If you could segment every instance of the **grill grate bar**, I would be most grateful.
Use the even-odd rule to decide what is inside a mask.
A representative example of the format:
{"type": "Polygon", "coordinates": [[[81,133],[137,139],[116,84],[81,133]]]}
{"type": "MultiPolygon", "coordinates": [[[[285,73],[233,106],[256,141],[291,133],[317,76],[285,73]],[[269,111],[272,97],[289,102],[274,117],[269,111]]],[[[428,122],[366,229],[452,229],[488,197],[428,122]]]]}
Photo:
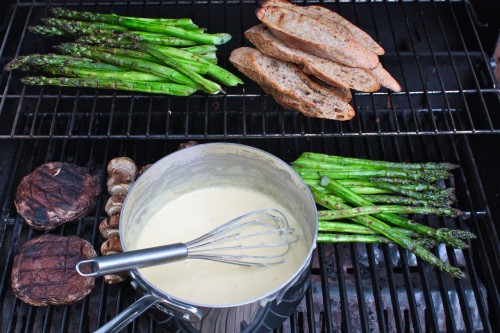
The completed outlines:
{"type": "Polygon", "coordinates": [[[375,269],[376,265],[374,257],[374,251],[373,244],[366,244],[366,250],[368,257],[368,263],[370,271],[370,275],[373,289],[373,293],[374,297],[378,328],[379,332],[387,332],[388,328],[385,320],[384,311],[385,311],[383,302],[381,296],[379,277],[375,269]]]}
{"type": "Polygon", "coordinates": [[[364,300],[366,299],[363,287],[363,281],[362,277],[360,273],[360,267],[358,257],[359,257],[358,244],[350,244],[350,249],[353,266],[353,274],[355,281],[356,293],[357,299],[357,303],[359,310],[359,314],[361,326],[362,331],[366,332],[369,331],[369,326],[368,322],[366,305],[364,300]]]}
{"type": "MultiPolygon", "coordinates": [[[[455,11],[451,3],[448,3],[448,6],[453,18],[459,38],[465,52],[469,67],[469,68],[474,69],[469,53],[468,55],[468,49],[466,44],[461,30],[460,25],[456,16],[455,11]]],[[[481,109],[483,112],[490,129],[494,128],[491,117],[488,112],[485,112],[487,109],[486,103],[483,97],[477,75],[473,69],[472,75],[474,83],[479,93],[480,100],[481,104],[481,109]]],[[[469,10],[466,6],[466,12],[467,12],[471,28],[475,31],[474,25],[471,20],[469,10]]],[[[488,65],[486,61],[485,63],[488,68],[488,65]]],[[[480,48],[481,48],[480,43],[478,43],[480,48]]]]}
{"type": "MultiPolygon", "coordinates": [[[[419,3],[417,1],[416,5],[417,4],[420,21],[424,30],[426,39],[432,58],[435,68],[439,68],[434,49],[432,45],[428,29],[427,29],[423,15],[422,9],[419,3]]],[[[450,103],[448,98],[446,94],[446,91],[441,73],[438,69],[436,72],[441,90],[445,100],[446,109],[448,112],[448,119],[451,121],[452,127],[456,131],[457,127],[453,118],[450,103]]],[[[469,121],[471,127],[474,132],[475,127],[471,117],[470,113],[467,113],[467,117],[469,121]]]]}
{"type": "MultiPolygon", "coordinates": [[[[410,314],[413,325],[414,331],[421,332],[422,330],[418,316],[418,311],[416,305],[415,294],[413,286],[411,279],[411,275],[409,266],[407,253],[405,249],[400,248],[398,249],[399,253],[400,263],[402,267],[403,278],[405,282],[406,290],[406,295],[408,302],[410,314]]],[[[382,139],[381,141],[381,148],[380,146],[381,154],[383,159],[388,160],[386,145],[382,139]]],[[[396,144],[395,146],[398,160],[401,160],[399,149],[399,145],[396,144]]],[[[376,159],[376,157],[370,150],[368,145],[368,156],[372,159],[376,159]]],[[[395,308],[399,308],[399,304],[394,304],[395,308]]],[[[409,326],[408,322],[405,326],[409,326]]]]}
{"type": "MultiPolygon", "coordinates": [[[[75,99],[75,94],[66,94],[62,92],[57,94],[47,91],[42,94],[38,93],[6,93],[4,98],[11,99],[20,99],[24,94],[25,98],[34,99],[41,95],[45,98],[52,99],[60,95],[60,98],[67,99],[75,99]]],[[[129,99],[134,98],[138,100],[151,98],[151,95],[142,95],[128,94],[124,91],[120,91],[118,95],[115,91],[101,90],[98,95],[98,99],[129,99]]],[[[212,98],[214,99],[223,98],[229,99],[254,98],[263,97],[263,94],[245,93],[226,94],[224,97],[218,96],[206,96],[195,93],[188,98],[192,100],[212,98]]],[[[400,92],[388,92],[391,96],[397,97],[411,95],[409,96],[430,95],[443,95],[443,90],[427,90],[427,91],[416,89],[415,90],[400,92]]],[[[478,90],[476,89],[448,89],[444,92],[449,95],[461,94],[472,95],[477,94],[478,90]]],[[[380,97],[389,95],[387,92],[378,91],[376,92],[355,92],[356,97],[369,96],[380,97]]],[[[497,96],[500,92],[500,88],[483,88],[481,92],[497,96]]],[[[82,94],[80,99],[91,99],[96,98],[91,94],[82,94]]],[[[96,89],[87,88],[85,89],[79,89],[79,91],[96,91],[96,89]]],[[[433,112],[442,108],[434,108],[433,112]]],[[[447,54],[451,57],[453,55],[447,54]]],[[[452,107],[451,110],[456,109],[452,107]]]]}
{"type": "MultiPolygon", "coordinates": [[[[474,248],[470,251],[466,251],[466,260],[473,262],[472,251],[480,251],[479,257],[475,257],[480,259],[484,268],[481,272],[484,282],[487,286],[489,295],[488,302],[493,305],[489,306],[490,311],[494,311],[496,314],[490,314],[490,318],[494,318],[500,316],[500,295],[498,283],[495,277],[496,275],[493,271],[495,266],[497,270],[500,265],[500,261],[498,251],[496,230],[489,227],[491,223],[485,223],[482,221],[478,221],[478,216],[472,212],[470,221],[473,232],[480,236],[482,242],[477,242],[478,248],[474,248]],[[481,230],[483,226],[488,230],[481,230]]],[[[481,197],[480,199],[481,205],[486,201],[477,168],[473,159],[465,159],[461,161],[460,155],[455,146],[453,146],[453,152],[456,156],[456,160],[468,165],[473,171],[472,177],[476,181],[472,183],[478,187],[477,191],[481,197]]],[[[479,310],[482,318],[487,316],[486,303],[483,295],[481,289],[478,284],[478,278],[475,267],[470,267],[469,273],[472,279],[476,301],[479,306],[479,310]],[[481,302],[477,302],[478,298],[481,302]]],[[[470,192],[466,192],[466,204],[471,207],[475,207],[470,192]]],[[[467,176],[460,169],[460,178],[462,183],[468,186],[467,176]]],[[[469,155],[472,156],[471,148],[468,141],[464,140],[464,144],[469,155]]],[[[487,327],[491,327],[489,321],[483,320],[487,327]]]]}
{"type": "MultiPolygon", "coordinates": [[[[440,29],[441,34],[443,38],[442,39],[444,42],[448,53],[448,57],[452,66],[453,72],[460,91],[461,91],[461,99],[470,124],[473,125],[472,115],[465,95],[467,92],[463,89],[461,80],[460,79],[460,75],[457,69],[457,66],[454,59],[454,53],[451,49],[449,43],[448,38],[446,38],[446,35],[440,15],[435,15],[440,29]]],[[[434,10],[436,10],[435,4],[433,3],[434,10]]],[[[476,128],[473,128],[473,132],[475,132],[476,128]]]]}
{"type": "MultiPolygon", "coordinates": [[[[324,324],[322,328],[326,329],[326,332],[331,333],[333,326],[333,319],[331,313],[330,289],[329,288],[328,277],[325,269],[321,269],[321,275],[320,273],[321,281],[321,290],[323,295],[323,299],[324,317],[323,315],[324,324]]],[[[320,268],[322,267],[326,267],[326,261],[324,248],[323,244],[318,244],[317,250],[320,268]]],[[[348,322],[348,318],[345,317],[344,313],[348,312],[343,309],[342,312],[343,316],[342,321],[342,328],[348,322]]],[[[347,300],[343,300],[340,306],[348,304],[347,300]]],[[[341,284],[342,277],[339,274],[339,284],[341,284]]],[[[341,287],[340,291],[342,299],[342,291],[346,289],[341,287]]]]}
{"type": "MultiPolygon", "coordinates": [[[[462,281],[454,281],[458,294],[459,301],[460,301],[462,317],[467,331],[474,331],[474,326],[471,314],[469,309],[468,304],[467,298],[464,286],[462,281]]],[[[457,259],[454,250],[447,249],[447,254],[451,264],[454,266],[458,266],[457,259]]],[[[440,147],[440,145],[436,145],[438,148],[442,161],[446,160],[444,153],[440,147]]],[[[439,219],[442,227],[446,227],[445,223],[443,218],[439,219]]],[[[460,225],[454,221],[454,228],[460,228],[460,225]]],[[[454,180],[452,180],[452,184],[449,186],[455,187],[454,180]]],[[[464,252],[468,252],[463,250],[459,252],[461,252],[462,256],[464,252]]]]}
{"type": "MultiPolygon", "coordinates": [[[[411,112],[413,124],[416,131],[414,132],[418,133],[421,132],[420,128],[422,127],[421,124],[420,119],[417,115],[413,106],[409,93],[405,93],[408,102],[408,106],[411,112]]],[[[400,82],[403,92],[409,92],[408,85],[408,80],[404,73],[405,73],[403,66],[404,61],[403,63],[400,53],[397,51],[397,56],[400,73],[402,74],[402,82],[400,82]]],[[[391,17],[387,3],[384,3],[386,15],[387,15],[388,19],[389,28],[391,32],[392,41],[396,49],[397,49],[397,41],[396,37],[394,33],[395,30],[392,22],[391,17]]],[[[373,6],[372,9],[373,14],[373,6]]]]}
{"type": "Polygon", "coordinates": [[[305,299],[306,297],[306,308],[308,309],[307,318],[307,322],[308,332],[311,333],[316,333],[316,325],[314,309],[314,303],[312,291],[312,287],[309,287],[306,292],[305,299]]]}
{"type": "Polygon", "coordinates": [[[427,86],[422,67],[421,62],[417,55],[418,53],[416,48],[414,39],[409,22],[410,20],[407,13],[406,7],[400,2],[400,7],[402,11],[405,18],[405,22],[406,30],[408,34],[414,60],[416,64],[418,71],[418,75],[420,79],[423,88],[425,100],[424,101],[424,107],[427,107],[428,113],[427,113],[433,128],[437,132],[438,130],[435,119],[432,114],[433,108],[429,96],[427,92],[427,86]]]}
{"type": "MultiPolygon", "coordinates": [[[[6,30],[6,33],[0,51],[0,57],[2,56],[5,50],[7,43],[8,37],[11,32],[13,28],[14,23],[14,19],[17,13],[17,8],[15,7],[6,30]]],[[[30,8],[25,22],[23,27],[22,34],[15,52],[15,57],[19,56],[21,50],[21,46],[25,36],[28,23],[28,18],[31,17],[33,10],[34,9],[30,8]]],[[[7,76],[6,84],[4,89],[2,98],[0,102],[0,114],[1,116],[4,109],[5,98],[7,94],[12,78],[12,73],[9,73],[7,76]]]]}

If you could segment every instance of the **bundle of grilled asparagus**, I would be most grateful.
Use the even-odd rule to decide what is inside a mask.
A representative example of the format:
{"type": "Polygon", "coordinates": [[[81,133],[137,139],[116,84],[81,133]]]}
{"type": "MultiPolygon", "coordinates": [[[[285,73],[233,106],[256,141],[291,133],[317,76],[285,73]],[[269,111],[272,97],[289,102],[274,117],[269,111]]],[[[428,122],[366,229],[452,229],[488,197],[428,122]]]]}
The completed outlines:
{"type": "Polygon", "coordinates": [[[378,91],[382,86],[397,92],[401,90],[400,84],[381,66],[378,56],[384,54],[385,50],[365,32],[335,12],[320,6],[300,6],[292,4],[285,0],[265,0],[257,11],[257,17],[262,23],[246,31],[245,36],[257,49],[245,47],[234,50],[231,55],[230,60],[241,72],[257,83],[280,104],[285,107],[297,110],[308,116],[339,120],[348,120],[353,118],[354,110],[349,103],[351,98],[350,89],[366,92],[378,91]]]}
{"type": "Polygon", "coordinates": [[[208,34],[189,19],[142,18],[68,10],[60,8],[51,8],[50,12],[53,17],[43,19],[43,25],[29,27],[30,31],[44,36],[63,35],[70,35],[78,37],[75,43],[62,43],[55,48],[63,54],[34,54],[17,58],[6,65],[4,69],[8,71],[16,69],[32,72],[41,72],[56,75],[56,77],[35,76],[22,78],[23,83],[33,85],[48,85],[115,89],[182,96],[187,96],[199,90],[213,95],[223,90],[219,82],[230,87],[243,83],[240,79],[228,71],[217,65],[216,49],[218,45],[224,44],[231,39],[231,35],[226,33],[208,34]]]}
{"type": "Polygon", "coordinates": [[[341,242],[394,243],[412,252],[417,256],[456,278],[461,278],[465,276],[461,270],[440,259],[429,250],[440,243],[459,249],[468,248],[467,240],[477,237],[473,233],[463,230],[442,228],[438,229],[412,221],[407,215],[430,214],[452,218],[462,215],[458,209],[451,207],[455,200],[454,189],[445,186],[445,181],[452,176],[451,171],[459,166],[448,163],[400,163],[353,158],[305,152],[293,163],[293,167],[301,176],[309,187],[317,204],[326,208],[319,211],[319,227],[318,242],[336,243],[341,242]]]}

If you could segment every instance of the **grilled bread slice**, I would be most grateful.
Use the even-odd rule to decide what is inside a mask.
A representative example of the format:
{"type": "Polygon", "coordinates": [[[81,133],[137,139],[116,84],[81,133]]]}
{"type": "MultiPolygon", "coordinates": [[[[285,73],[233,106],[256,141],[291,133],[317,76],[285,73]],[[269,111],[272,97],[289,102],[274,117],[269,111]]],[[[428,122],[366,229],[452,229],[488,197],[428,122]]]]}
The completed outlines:
{"type": "Polygon", "coordinates": [[[337,120],[348,120],[354,118],[354,109],[346,102],[331,90],[319,85],[314,82],[294,64],[278,60],[274,58],[267,56],[255,48],[243,47],[232,51],[229,60],[239,71],[257,83],[279,103],[285,107],[295,109],[307,116],[337,120]]]}
{"type": "Polygon", "coordinates": [[[382,55],[386,52],[379,44],[372,39],[370,35],[343,17],[339,14],[324,7],[311,5],[312,6],[298,6],[285,0],[265,0],[262,4],[263,7],[269,6],[273,6],[291,9],[296,11],[302,14],[310,16],[328,24],[330,26],[338,30],[337,25],[341,25],[340,29],[345,28],[356,42],[364,46],[373,52],[378,55],[382,55]]]}
{"type": "Polygon", "coordinates": [[[260,24],[251,28],[245,32],[245,37],[262,52],[267,55],[285,61],[289,61],[301,66],[306,73],[309,73],[329,84],[339,87],[346,88],[350,88],[361,91],[368,92],[376,91],[380,88],[380,84],[370,70],[350,67],[322,58],[289,47],[275,37],[264,24],[260,24]]]}
{"type": "Polygon", "coordinates": [[[378,82],[383,86],[395,92],[399,92],[401,91],[401,87],[399,83],[392,77],[392,75],[383,68],[382,64],[379,63],[374,69],[371,69],[372,74],[377,78],[378,82]]]}
{"type": "Polygon", "coordinates": [[[337,23],[342,25],[349,29],[356,41],[378,55],[383,55],[385,51],[377,42],[373,40],[371,36],[367,33],[354,24],[349,21],[339,14],[324,7],[320,6],[307,6],[306,9],[312,13],[321,14],[323,19],[326,19],[329,24],[337,23]]]}
{"type": "Polygon", "coordinates": [[[324,20],[319,20],[312,17],[284,7],[268,6],[260,8],[257,12],[257,17],[262,22],[272,31],[275,36],[290,47],[352,67],[357,67],[370,69],[376,67],[379,61],[377,55],[355,41],[352,36],[348,36],[344,33],[345,27],[338,24],[334,26],[329,25],[325,25],[324,20]]]}

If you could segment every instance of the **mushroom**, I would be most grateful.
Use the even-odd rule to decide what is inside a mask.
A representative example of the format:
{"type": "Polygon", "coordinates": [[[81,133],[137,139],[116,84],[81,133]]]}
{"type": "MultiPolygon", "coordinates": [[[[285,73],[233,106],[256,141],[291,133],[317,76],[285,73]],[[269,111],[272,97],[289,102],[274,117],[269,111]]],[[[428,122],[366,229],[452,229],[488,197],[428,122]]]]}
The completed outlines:
{"type": "Polygon", "coordinates": [[[122,246],[119,237],[114,237],[116,238],[109,239],[103,242],[101,246],[101,254],[104,256],[123,252],[122,246]]]}
{"type": "MultiPolygon", "coordinates": [[[[133,183],[137,174],[137,167],[134,161],[127,157],[118,157],[112,159],[108,164],[107,169],[108,175],[111,176],[118,174],[122,175],[126,179],[130,179],[133,183]]],[[[127,183],[129,182],[131,181],[127,181],[127,183]]]]}
{"type": "MultiPolygon", "coordinates": [[[[104,256],[123,252],[122,246],[119,237],[115,237],[105,241],[101,246],[101,254],[104,256]]],[[[114,284],[122,282],[126,280],[127,274],[128,273],[122,272],[116,273],[105,275],[104,278],[105,283],[110,284],[114,284]]]]}
{"type": "Polygon", "coordinates": [[[112,195],[119,194],[126,196],[125,195],[127,194],[131,187],[133,183],[133,179],[124,179],[121,174],[113,174],[113,175],[109,177],[107,181],[107,185],[108,193],[112,195]]]}
{"type": "Polygon", "coordinates": [[[121,210],[125,197],[124,195],[120,194],[115,194],[110,197],[107,202],[105,206],[105,210],[108,215],[108,216],[112,216],[121,212],[121,210]]]}
{"type": "Polygon", "coordinates": [[[152,164],[148,164],[143,166],[139,169],[138,176],[138,177],[144,173],[152,164]]]}
{"type": "Polygon", "coordinates": [[[99,225],[99,229],[101,236],[105,239],[111,239],[117,237],[119,237],[119,220],[120,214],[115,214],[101,221],[99,225]]]}
{"type": "Polygon", "coordinates": [[[191,140],[190,141],[184,142],[179,145],[177,149],[178,150],[179,150],[191,147],[198,144],[198,142],[191,140]]]}
{"type": "Polygon", "coordinates": [[[127,274],[122,272],[120,273],[115,273],[107,275],[104,276],[104,282],[108,284],[116,284],[125,281],[127,277],[127,274]]]}

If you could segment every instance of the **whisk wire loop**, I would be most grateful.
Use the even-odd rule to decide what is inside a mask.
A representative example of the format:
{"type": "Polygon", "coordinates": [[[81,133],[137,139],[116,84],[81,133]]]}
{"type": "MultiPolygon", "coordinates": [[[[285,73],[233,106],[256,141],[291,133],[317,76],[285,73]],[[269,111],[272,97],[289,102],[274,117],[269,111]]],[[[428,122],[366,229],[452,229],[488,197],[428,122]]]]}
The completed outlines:
{"type": "Polygon", "coordinates": [[[280,264],[284,262],[284,257],[290,250],[290,245],[298,240],[295,229],[290,227],[284,214],[274,208],[267,208],[243,215],[228,222],[208,233],[196,239],[185,243],[188,249],[187,258],[209,260],[230,264],[257,267],[280,264]],[[252,240],[252,243],[240,243],[247,240],[252,240]],[[264,253],[255,253],[255,250],[260,250],[264,253]],[[265,249],[273,249],[273,251],[262,251],[265,249]]]}

